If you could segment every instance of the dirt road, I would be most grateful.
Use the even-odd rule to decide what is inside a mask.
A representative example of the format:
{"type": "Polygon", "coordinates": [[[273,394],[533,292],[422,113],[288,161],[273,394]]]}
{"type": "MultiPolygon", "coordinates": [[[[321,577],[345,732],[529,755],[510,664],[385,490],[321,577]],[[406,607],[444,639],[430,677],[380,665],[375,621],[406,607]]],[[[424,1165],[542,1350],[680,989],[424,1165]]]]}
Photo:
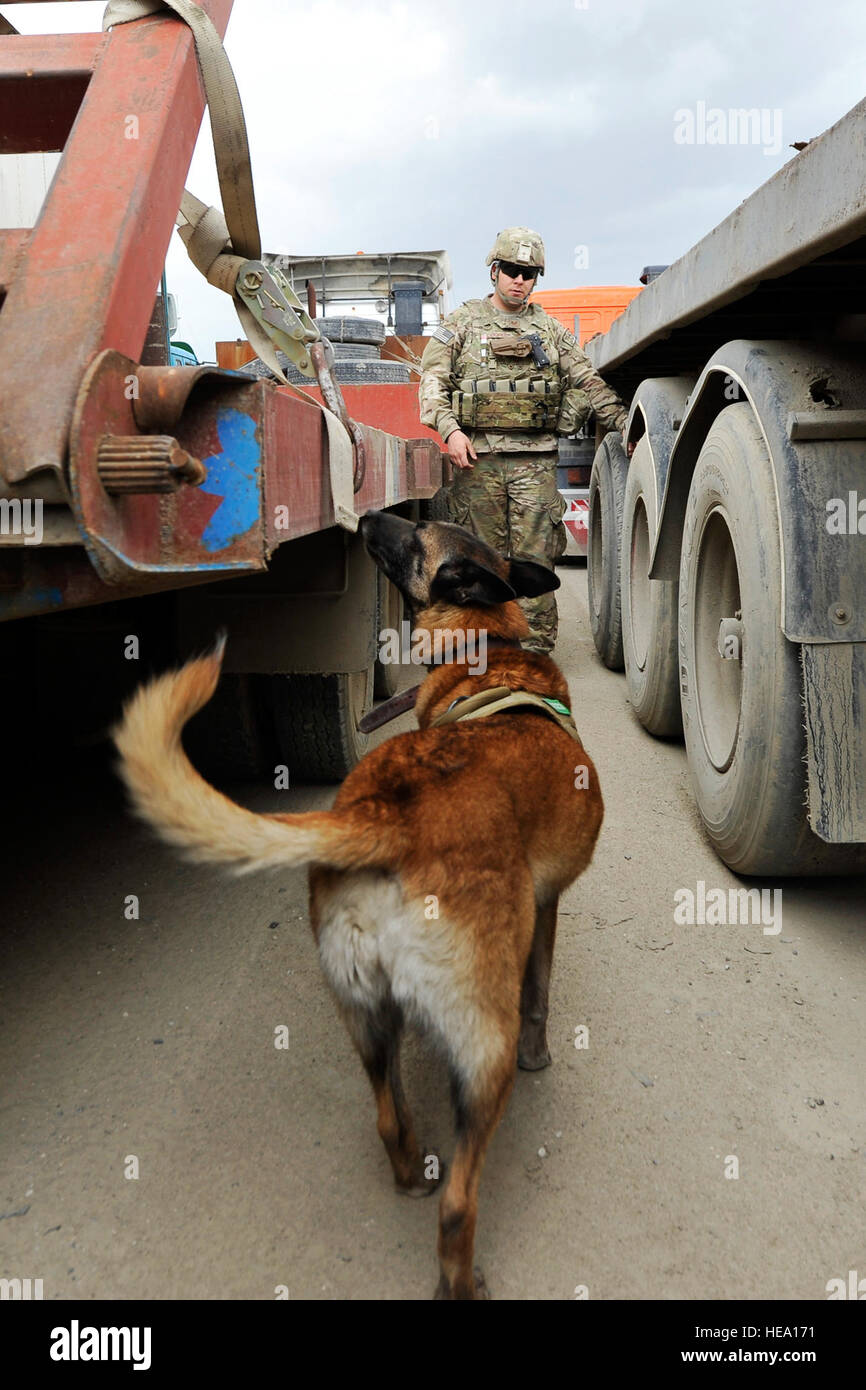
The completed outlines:
{"type": "MultiPolygon", "coordinates": [[[[435,1287],[436,1204],[396,1198],[375,1126],[368,1086],[321,977],[306,918],[304,873],[234,880],[183,865],[127,819],[115,783],[96,752],[48,764],[17,813],[5,874],[2,952],[3,1101],[0,1140],[0,1263],[4,1277],[43,1278],[45,1298],[272,1298],[281,1284],[293,1299],[426,1299],[435,1287]],[[288,1027],[288,1048],[274,1047],[281,1026],[288,1027]]],[[[541,1074],[519,1073],[507,1115],[492,1145],[482,1186],[477,1252],[494,1298],[572,1300],[584,1288],[591,1299],[827,1298],[826,1282],[866,1268],[866,1067],[864,1063],[866,925],[861,881],[763,885],[782,889],[781,926],[678,924],[675,893],[740,886],[705,846],[691,800],[684,751],[645,736],[627,709],[624,680],[599,665],[588,632],[585,570],[563,569],[561,662],[569,680],[578,726],[599,769],[607,810],[595,861],[562,901],[550,1027],[553,1066],[541,1074]]],[[[403,1070],[423,1142],[450,1155],[452,1144],[445,1071],[418,1041],[409,1039],[403,1070]]],[[[257,788],[237,792],[258,809],[305,809],[328,805],[329,790],[257,788]]]]}

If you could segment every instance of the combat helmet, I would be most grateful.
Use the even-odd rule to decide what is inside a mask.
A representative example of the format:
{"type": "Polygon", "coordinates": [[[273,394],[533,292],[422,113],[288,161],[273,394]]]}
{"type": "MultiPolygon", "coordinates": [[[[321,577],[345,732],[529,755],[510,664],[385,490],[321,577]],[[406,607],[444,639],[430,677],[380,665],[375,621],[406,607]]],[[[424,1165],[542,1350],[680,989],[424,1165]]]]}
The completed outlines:
{"type": "Polygon", "coordinates": [[[517,226],[504,229],[498,233],[493,247],[485,263],[489,266],[495,261],[504,261],[529,267],[538,267],[542,275],[545,267],[545,254],[543,241],[538,233],[526,227],[517,226]]]}

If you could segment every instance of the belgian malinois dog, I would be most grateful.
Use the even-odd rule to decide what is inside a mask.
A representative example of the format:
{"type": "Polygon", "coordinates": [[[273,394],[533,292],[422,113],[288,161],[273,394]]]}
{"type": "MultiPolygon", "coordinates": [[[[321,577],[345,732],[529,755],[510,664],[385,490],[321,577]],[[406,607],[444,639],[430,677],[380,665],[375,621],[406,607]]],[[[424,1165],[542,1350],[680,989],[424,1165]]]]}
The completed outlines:
{"type": "Polygon", "coordinates": [[[182,726],[211,698],[220,675],[222,647],[137,691],[114,735],[136,811],[171,843],[199,862],[233,865],[236,872],[309,864],[310,916],[324,971],[373,1087],[381,1135],[399,1192],[424,1196],[438,1183],[417,1139],[400,1080],[399,1047],[405,1020],[434,1036],[448,1058],[456,1126],[456,1150],[441,1200],[438,1247],[441,1275],[435,1296],[446,1300],[487,1297],[485,1281],[473,1265],[478,1188],[485,1153],[511,1092],[516,1066],[534,1070],[550,1064],[545,1027],[558,898],[590,862],[604,812],[597,776],[569,718],[567,685],[552,659],[519,646],[529,627],[516,599],[551,591],[560,584],[554,573],[532,562],[503,558],[464,528],[443,522],[411,522],[380,511],[362,518],[362,536],[371,555],[404,596],[418,633],[487,634],[487,668],[481,675],[460,659],[434,666],[421,684],[415,705],[419,730],[394,737],[367,754],[344,781],[329,812],[261,815],[243,809],[207,784],[189,763],[181,744],[182,726]],[[500,708],[508,692],[521,692],[520,702],[500,708]]]}

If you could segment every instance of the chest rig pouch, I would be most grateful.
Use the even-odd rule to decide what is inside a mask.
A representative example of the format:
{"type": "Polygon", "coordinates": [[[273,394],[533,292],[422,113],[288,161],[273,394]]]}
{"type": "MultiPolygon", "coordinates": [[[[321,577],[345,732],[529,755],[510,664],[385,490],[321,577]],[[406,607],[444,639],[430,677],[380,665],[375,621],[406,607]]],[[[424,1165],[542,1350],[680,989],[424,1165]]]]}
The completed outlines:
{"type": "Polygon", "coordinates": [[[543,378],[526,377],[514,379],[464,379],[459,384],[459,389],[452,393],[452,409],[461,426],[484,430],[536,430],[543,431],[555,429],[559,415],[562,394],[558,385],[543,378]]]}

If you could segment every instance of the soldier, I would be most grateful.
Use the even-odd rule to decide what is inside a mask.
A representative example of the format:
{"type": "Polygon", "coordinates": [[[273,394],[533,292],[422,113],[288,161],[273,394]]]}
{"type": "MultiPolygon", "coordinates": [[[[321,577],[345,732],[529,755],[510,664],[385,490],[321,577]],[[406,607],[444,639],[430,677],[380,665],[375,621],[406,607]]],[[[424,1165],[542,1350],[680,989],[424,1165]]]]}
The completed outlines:
{"type": "MultiPolygon", "coordinates": [[[[546,260],[540,235],[522,226],[501,231],[487,260],[494,291],[484,299],[468,301],[444,319],[424,350],[419,395],[422,422],[437,431],[445,441],[455,472],[448,495],[450,519],[469,528],[503,555],[531,559],[551,567],[565,550],[564,501],[556,484],[557,434],[573,434],[593,410],[606,428],[623,430],[628,415],[624,404],[595,371],[572,334],[536,304],[526,303],[546,260]]],[[[531,625],[525,648],[550,652],[557,638],[557,609],[553,593],[519,601],[531,625]]]]}

